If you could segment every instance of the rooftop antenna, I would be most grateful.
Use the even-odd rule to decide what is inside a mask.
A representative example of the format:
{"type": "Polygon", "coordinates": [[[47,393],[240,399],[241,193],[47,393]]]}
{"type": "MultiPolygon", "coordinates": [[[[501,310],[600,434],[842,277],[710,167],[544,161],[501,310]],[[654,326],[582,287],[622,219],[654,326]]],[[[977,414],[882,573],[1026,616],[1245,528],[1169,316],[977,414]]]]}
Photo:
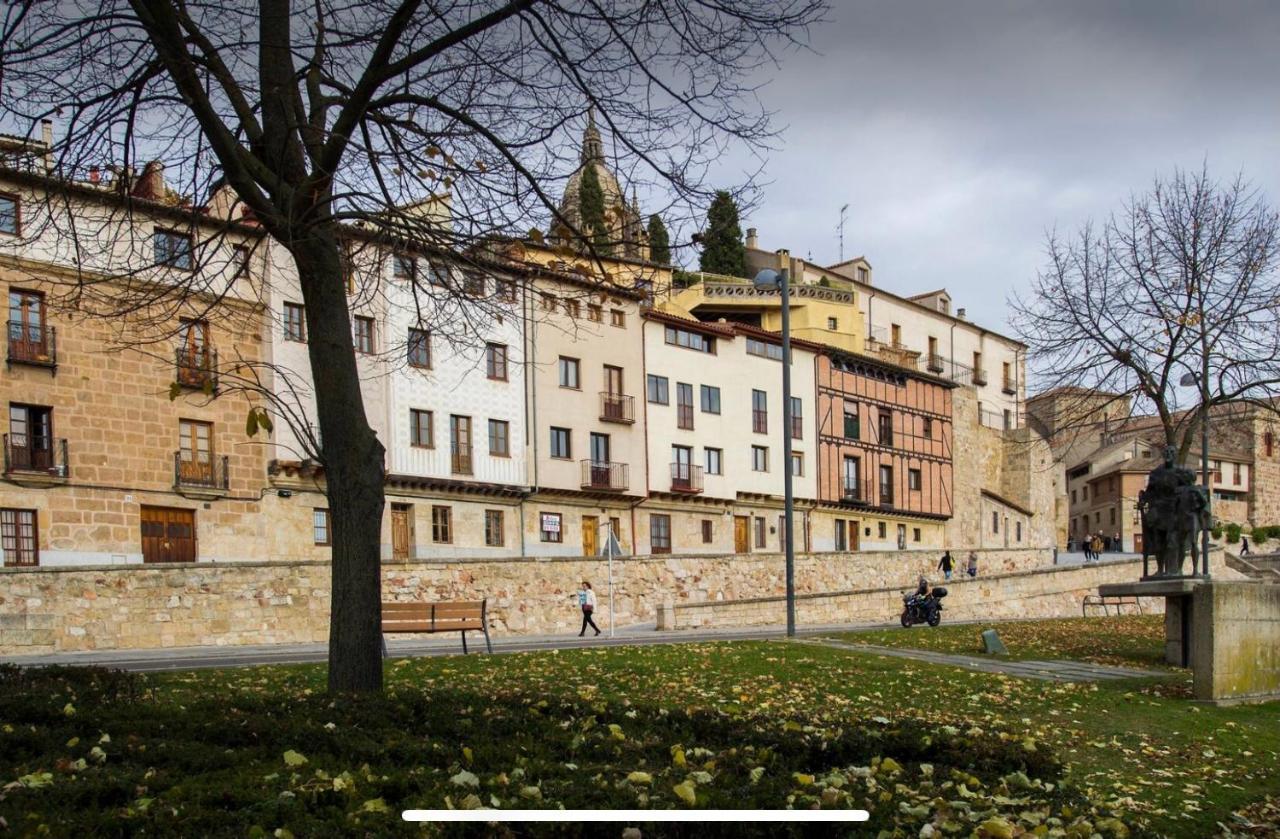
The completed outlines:
{"type": "Polygon", "coordinates": [[[844,262],[844,230],[847,218],[847,212],[849,205],[847,203],[841,207],[838,226],[839,244],[839,261],[844,262]]]}

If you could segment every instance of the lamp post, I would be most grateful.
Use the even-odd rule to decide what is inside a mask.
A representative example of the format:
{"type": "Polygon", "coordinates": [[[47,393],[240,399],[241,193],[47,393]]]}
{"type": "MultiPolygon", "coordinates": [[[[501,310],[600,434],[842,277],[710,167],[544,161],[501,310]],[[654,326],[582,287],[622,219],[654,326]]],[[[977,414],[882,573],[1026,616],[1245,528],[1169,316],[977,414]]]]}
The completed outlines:
{"type": "MultiPolygon", "coordinates": [[[[1209,470],[1209,453],[1207,377],[1190,372],[1183,375],[1179,381],[1182,387],[1199,386],[1202,407],[1201,426],[1201,457],[1202,483],[1206,491],[1206,516],[1212,525],[1212,495],[1209,470]]],[[[1209,577],[1209,528],[1205,526],[1202,531],[1201,559],[1203,576],[1209,577]]]]}
{"type": "Polygon", "coordinates": [[[784,498],[784,531],[786,606],[786,635],[793,638],[796,634],[793,536],[794,530],[794,512],[791,427],[792,423],[791,398],[791,355],[789,301],[789,272],[786,267],[778,271],[770,269],[761,270],[752,281],[757,289],[778,289],[782,303],[783,428],[784,498]]]}

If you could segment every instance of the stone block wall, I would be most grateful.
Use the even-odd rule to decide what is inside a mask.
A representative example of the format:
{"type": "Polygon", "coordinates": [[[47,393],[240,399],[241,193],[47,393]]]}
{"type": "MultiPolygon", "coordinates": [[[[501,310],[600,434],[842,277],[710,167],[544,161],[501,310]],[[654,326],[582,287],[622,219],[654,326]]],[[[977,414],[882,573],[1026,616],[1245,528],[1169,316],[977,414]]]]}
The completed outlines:
{"type": "MultiPolygon", "coordinates": [[[[292,562],[0,569],[0,656],[98,649],[130,649],[186,646],[322,642],[327,638],[330,584],[329,563],[305,560],[292,562]]],[[[431,601],[487,598],[497,635],[576,632],[580,620],[574,592],[584,578],[595,585],[601,605],[596,620],[603,626],[609,615],[607,562],[594,558],[410,561],[383,563],[384,600],[431,601]]],[[[784,561],[780,553],[747,555],[631,557],[614,561],[614,620],[618,626],[654,621],[661,605],[735,601],[785,593],[784,561]]],[[[848,554],[802,554],[796,560],[796,588],[802,594],[912,586],[921,573],[938,580],[936,551],[895,551],[848,554]]],[[[997,550],[980,552],[980,573],[988,575],[1043,568],[1053,561],[1048,550],[997,550]]]]}
{"type": "Polygon", "coordinates": [[[1195,587],[1192,608],[1192,657],[1195,672],[1193,692],[1197,699],[1223,702],[1250,700],[1259,701],[1280,698],[1280,587],[1259,582],[1215,581],[1195,587]]]}

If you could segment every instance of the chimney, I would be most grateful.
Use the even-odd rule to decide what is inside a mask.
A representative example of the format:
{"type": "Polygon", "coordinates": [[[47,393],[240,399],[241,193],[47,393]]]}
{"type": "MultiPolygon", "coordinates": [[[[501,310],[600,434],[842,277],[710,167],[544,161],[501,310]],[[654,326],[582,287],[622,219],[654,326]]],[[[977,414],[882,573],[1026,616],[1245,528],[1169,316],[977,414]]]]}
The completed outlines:
{"type": "Polygon", "coordinates": [[[153,160],[147,163],[133,188],[132,195],[139,198],[157,200],[163,198],[166,192],[164,173],[164,166],[162,162],[153,160]]]}
{"type": "Polygon", "coordinates": [[[756,228],[747,228],[745,246],[749,249],[758,249],[758,237],[756,228]]]}
{"type": "Polygon", "coordinates": [[[91,184],[98,185],[101,183],[101,171],[97,165],[89,167],[89,180],[91,184]]]}
{"type": "Polygon", "coordinates": [[[779,249],[775,252],[778,258],[777,263],[779,269],[790,269],[790,257],[789,250],[784,248],[785,249],[779,249]]]}
{"type": "Polygon", "coordinates": [[[962,307],[956,310],[956,317],[961,320],[966,320],[966,309],[962,307]]]}
{"type": "Polygon", "coordinates": [[[46,171],[52,171],[54,162],[52,146],[53,142],[53,128],[51,119],[43,119],[41,122],[42,141],[45,148],[45,153],[44,160],[46,171]]]}

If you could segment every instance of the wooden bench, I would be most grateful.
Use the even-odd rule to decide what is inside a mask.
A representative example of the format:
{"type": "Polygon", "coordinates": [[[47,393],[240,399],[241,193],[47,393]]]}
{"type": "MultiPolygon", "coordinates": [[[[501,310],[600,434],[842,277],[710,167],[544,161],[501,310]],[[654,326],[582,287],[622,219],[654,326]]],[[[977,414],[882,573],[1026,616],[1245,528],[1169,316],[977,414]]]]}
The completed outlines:
{"type": "Polygon", "coordinates": [[[1087,608],[1091,606],[1099,606],[1103,609],[1104,615],[1110,615],[1109,608],[1115,606],[1117,615],[1123,614],[1122,607],[1130,605],[1136,607],[1138,615],[1143,613],[1138,597],[1103,596],[1095,594],[1085,595],[1082,604],[1082,616],[1087,616],[1087,608]]]}
{"type": "Polygon", "coordinates": [[[387,657],[386,634],[427,634],[458,631],[461,635],[464,654],[467,653],[466,631],[481,631],[484,635],[488,652],[492,654],[492,647],[488,630],[486,600],[437,603],[381,602],[382,615],[381,624],[383,657],[387,657]]]}

